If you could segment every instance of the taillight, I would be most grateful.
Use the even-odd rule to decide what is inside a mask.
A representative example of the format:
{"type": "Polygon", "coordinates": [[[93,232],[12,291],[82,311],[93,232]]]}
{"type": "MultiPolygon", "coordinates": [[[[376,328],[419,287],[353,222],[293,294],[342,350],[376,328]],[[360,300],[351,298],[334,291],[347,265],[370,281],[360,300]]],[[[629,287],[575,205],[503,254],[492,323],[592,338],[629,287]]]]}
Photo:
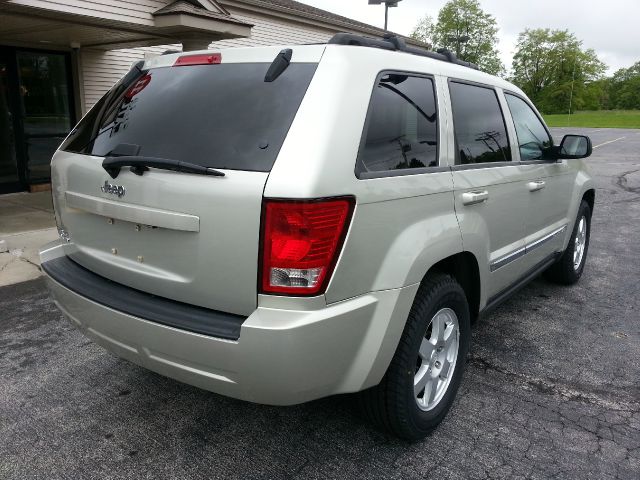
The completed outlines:
{"type": "Polygon", "coordinates": [[[319,295],[325,291],[341,250],[347,232],[354,206],[354,199],[349,197],[310,201],[265,200],[263,207],[263,214],[261,238],[261,269],[260,280],[262,292],[295,295],[319,295]]]}
{"type": "Polygon", "coordinates": [[[221,64],[222,60],[222,56],[221,53],[209,53],[207,54],[201,54],[183,55],[178,57],[173,65],[175,67],[179,66],[202,65],[206,65],[221,64]]]}

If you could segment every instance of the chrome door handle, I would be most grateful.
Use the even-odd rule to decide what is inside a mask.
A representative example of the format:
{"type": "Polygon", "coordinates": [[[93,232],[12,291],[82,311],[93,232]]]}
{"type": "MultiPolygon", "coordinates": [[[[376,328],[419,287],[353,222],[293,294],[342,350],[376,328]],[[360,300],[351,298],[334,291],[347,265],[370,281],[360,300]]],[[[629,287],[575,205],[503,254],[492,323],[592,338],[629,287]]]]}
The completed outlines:
{"type": "Polygon", "coordinates": [[[542,181],[532,181],[527,184],[529,191],[532,192],[538,191],[546,187],[546,182],[542,181]]]}
{"type": "Polygon", "coordinates": [[[462,194],[462,201],[464,205],[471,205],[481,203],[486,201],[489,197],[489,192],[485,190],[483,191],[478,191],[466,192],[462,194]]]}

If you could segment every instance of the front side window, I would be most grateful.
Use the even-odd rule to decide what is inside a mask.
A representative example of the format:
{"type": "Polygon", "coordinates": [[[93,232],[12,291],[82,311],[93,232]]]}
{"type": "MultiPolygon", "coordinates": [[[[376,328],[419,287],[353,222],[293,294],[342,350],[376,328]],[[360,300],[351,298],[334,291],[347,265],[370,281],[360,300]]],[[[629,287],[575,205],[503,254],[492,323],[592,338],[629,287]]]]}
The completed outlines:
{"type": "Polygon", "coordinates": [[[357,162],[356,173],[360,178],[368,173],[402,170],[407,171],[428,167],[438,166],[438,126],[434,84],[431,78],[414,76],[398,73],[385,73],[379,79],[374,89],[368,113],[364,136],[357,162]]]}
{"type": "Polygon", "coordinates": [[[511,161],[511,152],[505,123],[495,90],[485,87],[455,82],[450,82],[449,87],[451,96],[456,144],[456,164],[470,164],[511,161]]]}
{"type": "Polygon", "coordinates": [[[513,119],[517,135],[521,161],[545,159],[553,146],[553,142],[546,129],[536,114],[528,104],[520,98],[509,94],[505,95],[513,119]]]}

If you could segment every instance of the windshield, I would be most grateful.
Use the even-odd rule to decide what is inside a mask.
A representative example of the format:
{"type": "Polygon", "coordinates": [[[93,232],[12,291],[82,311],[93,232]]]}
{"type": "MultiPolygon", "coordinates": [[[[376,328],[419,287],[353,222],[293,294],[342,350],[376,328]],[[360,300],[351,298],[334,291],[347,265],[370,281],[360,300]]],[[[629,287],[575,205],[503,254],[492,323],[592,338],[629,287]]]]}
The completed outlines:
{"type": "Polygon", "coordinates": [[[127,76],[100,100],[61,146],[61,150],[107,157],[118,145],[127,144],[139,147],[138,154],[142,156],[168,158],[213,168],[258,171],[270,171],[318,65],[293,62],[275,82],[264,82],[270,63],[243,63],[159,68],[127,76]]]}

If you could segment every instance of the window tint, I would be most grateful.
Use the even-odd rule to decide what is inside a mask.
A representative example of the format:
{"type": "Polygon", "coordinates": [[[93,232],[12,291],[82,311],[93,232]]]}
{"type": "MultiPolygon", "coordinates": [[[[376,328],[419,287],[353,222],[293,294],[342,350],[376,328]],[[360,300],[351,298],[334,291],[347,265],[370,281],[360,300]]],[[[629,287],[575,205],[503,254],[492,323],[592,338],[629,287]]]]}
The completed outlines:
{"type": "Polygon", "coordinates": [[[381,76],[374,90],[369,108],[365,135],[358,159],[356,171],[358,175],[368,172],[375,172],[433,167],[438,165],[437,145],[438,133],[437,117],[433,79],[389,72],[381,76]]]}
{"type": "Polygon", "coordinates": [[[493,89],[454,82],[450,82],[450,90],[457,150],[456,164],[466,164],[511,161],[511,153],[505,123],[496,93],[493,89]]]}
{"type": "Polygon", "coordinates": [[[265,82],[264,78],[270,63],[247,63],[156,68],[142,73],[134,70],[121,82],[112,89],[78,126],[61,148],[65,150],[105,157],[120,144],[132,144],[140,147],[138,155],[173,159],[215,168],[257,171],[270,171],[318,65],[292,63],[275,82],[265,82]]]}
{"type": "Polygon", "coordinates": [[[552,147],[553,142],[544,126],[536,114],[526,102],[520,98],[513,95],[506,94],[506,98],[514,122],[518,140],[521,161],[540,159],[544,159],[552,147]]]}

